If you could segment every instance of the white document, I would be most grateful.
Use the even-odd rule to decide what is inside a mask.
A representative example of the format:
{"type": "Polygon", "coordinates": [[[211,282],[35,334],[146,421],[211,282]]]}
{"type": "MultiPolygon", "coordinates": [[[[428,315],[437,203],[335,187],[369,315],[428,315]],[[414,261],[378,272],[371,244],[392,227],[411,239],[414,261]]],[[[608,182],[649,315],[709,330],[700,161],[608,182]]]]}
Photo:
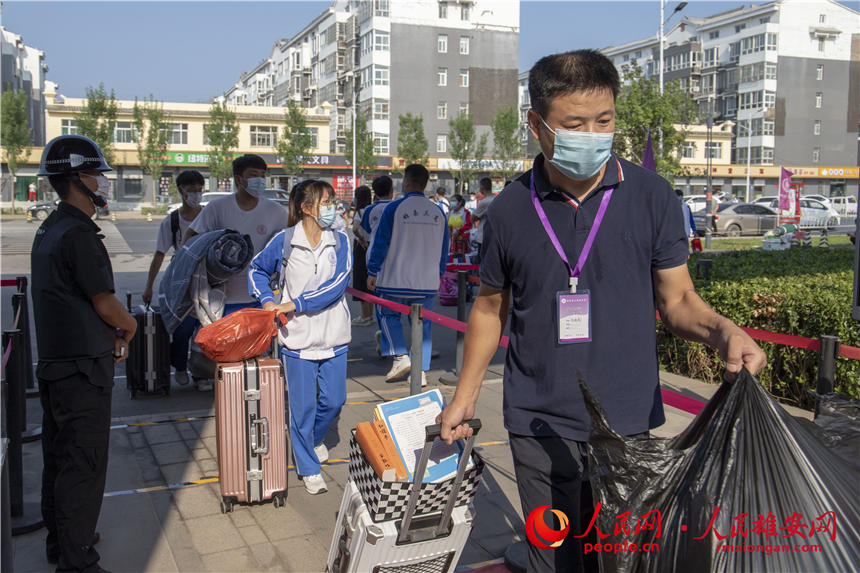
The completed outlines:
{"type": "MultiPolygon", "coordinates": [[[[388,421],[392,436],[396,437],[396,441],[404,460],[404,464],[411,474],[415,472],[417,463],[424,446],[427,426],[435,424],[437,415],[442,412],[439,403],[429,398],[422,398],[418,407],[399,413],[390,415],[388,421]]],[[[424,479],[429,475],[433,477],[433,481],[439,481],[449,478],[456,473],[456,460],[453,465],[454,472],[447,472],[443,475],[433,475],[432,469],[443,462],[450,459],[457,460],[460,449],[456,443],[449,445],[437,438],[432,447],[430,457],[424,479]]]]}

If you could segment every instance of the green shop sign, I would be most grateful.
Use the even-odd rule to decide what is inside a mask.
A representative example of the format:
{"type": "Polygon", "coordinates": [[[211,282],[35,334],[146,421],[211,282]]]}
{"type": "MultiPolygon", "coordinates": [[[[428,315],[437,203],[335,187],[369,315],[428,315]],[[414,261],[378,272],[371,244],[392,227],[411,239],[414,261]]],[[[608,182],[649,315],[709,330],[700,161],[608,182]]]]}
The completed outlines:
{"type": "MultiPolygon", "coordinates": [[[[207,165],[209,162],[209,153],[189,152],[171,152],[167,154],[168,159],[167,163],[170,165],[207,165]]],[[[234,153],[232,157],[237,157],[242,154],[234,153]]]]}

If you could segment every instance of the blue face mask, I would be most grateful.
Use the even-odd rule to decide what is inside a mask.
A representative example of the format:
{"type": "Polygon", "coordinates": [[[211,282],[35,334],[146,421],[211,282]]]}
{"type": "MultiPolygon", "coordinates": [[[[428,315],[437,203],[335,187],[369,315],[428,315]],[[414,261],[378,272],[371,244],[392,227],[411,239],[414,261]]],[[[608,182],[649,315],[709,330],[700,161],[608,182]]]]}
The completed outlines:
{"type": "Polygon", "coordinates": [[[245,190],[251,195],[255,197],[260,197],[266,189],[266,182],[265,178],[261,177],[251,177],[246,180],[246,185],[245,190]]]}
{"type": "Polygon", "coordinates": [[[334,223],[336,216],[336,209],[335,205],[328,205],[322,206],[321,204],[320,209],[320,216],[316,219],[318,224],[323,228],[329,228],[334,223]]]}
{"type": "Polygon", "coordinates": [[[614,132],[604,133],[578,131],[559,129],[552,130],[541,117],[541,120],[548,130],[555,134],[553,158],[549,161],[569,178],[578,180],[587,179],[595,175],[609,159],[613,140],[614,132]]]}

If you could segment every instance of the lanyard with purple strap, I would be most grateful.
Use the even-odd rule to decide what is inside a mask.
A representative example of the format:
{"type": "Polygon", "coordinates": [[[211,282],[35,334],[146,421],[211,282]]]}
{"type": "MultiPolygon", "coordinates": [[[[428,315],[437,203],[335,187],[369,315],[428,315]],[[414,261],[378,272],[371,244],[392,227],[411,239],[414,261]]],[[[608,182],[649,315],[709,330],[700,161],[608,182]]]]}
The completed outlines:
{"type": "Polygon", "coordinates": [[[571,293],[575,293],[577,289],[578,278],[587,259],[611,198],[614,188],[610,188],[605,191],[585,244],[574,267],[571,266],[557,236],[554,232],[536,193],[534,171],[532,169],[530,189],[532,201],[542,225],[558,254],[567,267],[570,275],[569,284],[571,293]]]}

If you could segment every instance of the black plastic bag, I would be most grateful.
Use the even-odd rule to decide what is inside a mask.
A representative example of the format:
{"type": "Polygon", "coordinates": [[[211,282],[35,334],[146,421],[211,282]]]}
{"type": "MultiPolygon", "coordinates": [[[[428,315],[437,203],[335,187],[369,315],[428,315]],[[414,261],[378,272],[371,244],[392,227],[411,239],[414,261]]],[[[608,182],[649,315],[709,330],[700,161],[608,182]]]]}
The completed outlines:
{"type": "MultiPolygon", "coordinates": [[[[602,572],[743,572],[750,571],[803,572],[855,571],[860,563],[860,515],[857,504],[860,480],[855,465],[829,449],[819,428],[800,424],[768,395],[754,377],[744,370],[734,384],[724,384],[684,432],[672,439],[626,439],[613,432],[602,409],[584,383],[580,382],[593,422],[588,444],[591,485],[599,508],[592,523],[603,549],[598,554],[602,572]]],[[[845,415],[837,415],[840,424],[846,424],[845,415]]]]}

